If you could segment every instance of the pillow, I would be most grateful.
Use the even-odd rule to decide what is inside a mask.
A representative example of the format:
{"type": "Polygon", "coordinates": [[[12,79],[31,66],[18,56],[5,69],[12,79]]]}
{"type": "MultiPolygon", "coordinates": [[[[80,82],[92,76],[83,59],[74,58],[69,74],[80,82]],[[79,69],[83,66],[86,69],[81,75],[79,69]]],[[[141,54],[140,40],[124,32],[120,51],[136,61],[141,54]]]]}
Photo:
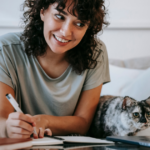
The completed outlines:
{"type": "Polygon", "coordinates": [[[109,63],[116,66],[121,67],[133,69],[146,69],[150,67],[150,56],[145,56],[147,57],[133,58],[128,59],[124,60],[114,59],[110,58],[112,59],[109,58],[109,63]]]}
{"type": "MultiPolygon", "coordinates": [[[[108,95],[121,96],[122,90],[133,82],[143,71],[143,70],[130,69],[118,67],[117,66],[109,65],[110,71],[111,82],[108,83],[103,85],[103,86],[102,90],[101,95],[108,95]]],[[[123,94],[127,94],[125,93],[127,92],[123,93],[123,94]]]]}
{"type": "Polygon", "coordinates": [[[140,101],[141,100],[147,99],[150,95],[150,68],[149,68],[145,70],[128,85],[122,89],[120,94],[121,96],[125,96],[127,95],[140,101]]]}

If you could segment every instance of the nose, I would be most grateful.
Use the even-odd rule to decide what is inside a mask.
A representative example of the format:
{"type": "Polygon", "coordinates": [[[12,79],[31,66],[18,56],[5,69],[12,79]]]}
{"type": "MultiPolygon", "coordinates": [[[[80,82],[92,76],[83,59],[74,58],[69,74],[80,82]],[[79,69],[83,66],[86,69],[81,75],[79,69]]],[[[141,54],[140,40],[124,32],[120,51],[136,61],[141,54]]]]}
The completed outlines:
{"type": "Polygon", "coordinates": [[[141,117],[140,120],[141,123],[146,123],[147,122],[145,117],[141,117]]]}
{"type": "Polygon", "coordinates": [[[60,33],[65,37],[71,36],[72,34],[73,28],[70,22],[67,22],[63,24],[60,30],[60,33]]]}

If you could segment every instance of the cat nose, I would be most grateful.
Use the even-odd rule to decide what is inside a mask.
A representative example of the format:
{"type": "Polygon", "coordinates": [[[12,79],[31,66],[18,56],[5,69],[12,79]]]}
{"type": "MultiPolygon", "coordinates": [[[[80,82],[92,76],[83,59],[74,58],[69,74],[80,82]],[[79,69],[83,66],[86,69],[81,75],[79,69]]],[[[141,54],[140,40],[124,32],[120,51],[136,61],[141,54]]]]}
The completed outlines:
{"type": "Polygon", "coordinates": [[[146,123],[147,122],[145,117],[141,117],[140,120],[141,123],[146,123]]]}

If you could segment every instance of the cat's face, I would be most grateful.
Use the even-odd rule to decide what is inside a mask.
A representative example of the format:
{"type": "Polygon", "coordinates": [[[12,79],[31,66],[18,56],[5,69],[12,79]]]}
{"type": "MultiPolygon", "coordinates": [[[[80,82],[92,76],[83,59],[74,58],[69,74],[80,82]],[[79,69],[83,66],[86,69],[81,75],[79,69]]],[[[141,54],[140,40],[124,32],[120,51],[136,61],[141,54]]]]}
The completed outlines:
{"type": "Polygon", "coordinates": [[[138,102],[128,97],[125,103],[124,104],[124,108],[121,115],[121,120],[125,128],[129,127],[133,129],[135,128],[136,129],[144,129],[148,127],[149,125],[150,127],[150,106],[145,102],[147,101],[144,101],[138,102]]]}
{"type": "Polygon", "coordinates": [[[147,107],[140,104],[142,103],[137,103],[137,104],[133,110],[134,111],[130,113],[132,113],[132,118],[130,118],[134,120],[132,121],[136,123],[134,124],[137,124],[137,126],[139,129],[143,129],[149,126],[150,120],[150,107],[147,107]]]}
{"type": "Polygon", "coordinates": [[[141,106],[142,112],[142,114],[144,117],[140,119],[140,122],[144,122],[144,119],[146,119],[146,122],[144,127],[147,128],[149,125],[150,127],[150,105],[146,102],[149,102],[150,99],[149,98],[146,100],[142,100],[144,101],[139,102],[139,106],[141,106]]]}

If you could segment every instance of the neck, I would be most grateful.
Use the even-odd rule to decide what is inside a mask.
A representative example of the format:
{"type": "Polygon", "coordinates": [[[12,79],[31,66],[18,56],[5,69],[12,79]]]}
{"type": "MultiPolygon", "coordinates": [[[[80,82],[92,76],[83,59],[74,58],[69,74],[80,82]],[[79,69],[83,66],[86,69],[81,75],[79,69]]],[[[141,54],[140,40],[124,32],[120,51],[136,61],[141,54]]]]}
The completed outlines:
{"type": "Polygon", "coordinates": [[[64,62],[65,62],[65,54],[67,53],[58,54],[54,53],[50,48],[47,48],[46,53],[42,56],[38,56],[37,58],[40,63],[41,61],[41,63],[46,65],[46,64],[50,65],[50,64],[55,66],[60,64],[64,62]]]}

